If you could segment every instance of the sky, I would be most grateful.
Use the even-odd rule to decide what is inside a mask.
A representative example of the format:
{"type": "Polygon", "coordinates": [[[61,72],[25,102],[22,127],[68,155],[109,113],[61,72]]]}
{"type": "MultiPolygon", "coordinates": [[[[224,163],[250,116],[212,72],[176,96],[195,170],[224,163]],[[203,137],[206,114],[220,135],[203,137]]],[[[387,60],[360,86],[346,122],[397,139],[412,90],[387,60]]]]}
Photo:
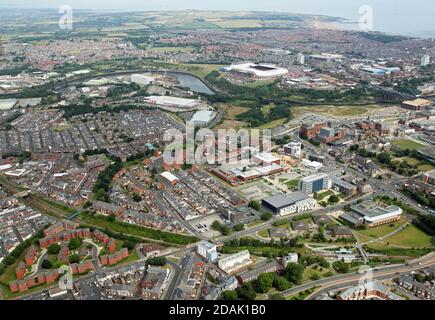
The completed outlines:
{"type": "Polygon", "coordinates": [[[433,0],[121,0],[12,0],[0,0],[0,6],[21,7],[58,8],[63,5],[69,5],[74,9],[115,10],[135,11],[160,10],[183,10],[187,9],[206,10],[253,11],[275,11],[296,13],[319,14],[341,17],[357,21],[359,17],[358,9],[363,5],[369,5],[373,7],[374,17],[374,29],[392,33],[409,34],[419,32],[430,32],[435,34],[435,8],[433,0]]]}

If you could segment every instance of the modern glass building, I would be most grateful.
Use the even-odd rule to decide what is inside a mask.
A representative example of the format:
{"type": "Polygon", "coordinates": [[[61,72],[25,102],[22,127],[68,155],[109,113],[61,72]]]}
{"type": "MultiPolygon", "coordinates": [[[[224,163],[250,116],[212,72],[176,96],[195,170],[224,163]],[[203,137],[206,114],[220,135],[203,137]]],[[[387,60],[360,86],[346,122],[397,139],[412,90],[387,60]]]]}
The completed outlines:
{"type": "Polygon", "coordinates": [[[302,178],[299,182],[299,186],[298,190],[306,195],[311,194],[322,191],[323,190],[328,189],[329,185],[329,175],[325,174],[317,174],[309,176],[302,178]]]}

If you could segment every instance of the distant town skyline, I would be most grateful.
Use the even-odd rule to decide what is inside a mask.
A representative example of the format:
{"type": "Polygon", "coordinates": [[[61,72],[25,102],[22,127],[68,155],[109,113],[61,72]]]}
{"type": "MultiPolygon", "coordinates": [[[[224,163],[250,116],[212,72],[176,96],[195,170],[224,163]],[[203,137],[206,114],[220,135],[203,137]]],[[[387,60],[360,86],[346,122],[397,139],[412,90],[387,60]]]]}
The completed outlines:
{"type": "Polygon", "coordinates": [[[431,2],[424,0],[407,1],[403,0],[385,0],[381,1],[369,0],[270,0],[266,2],[262,0],[227,0],[215,1],[193,0],[149,0],[145,1],[133,0],[116,1],[112,0],[77,0],[69,2],[64,0],[42,0],[37,3],[32,0],[19,0],[15,1],[5,0],[0,6],[5,7],[34,8],[57,8],[63,5],[70,5],[76,9],[137,11],[158,10],[186,10],[190,9],[199,10],[254,11],[276,11],[309,14],[316,14],[342,17],[354,21],[358,21],[359,17],[358,9],[363,5],[369,5],[373,7],[374,13],[374,29],[380,31],[399,34],[426,36],[435,36],[435,11],[431,2]]]}

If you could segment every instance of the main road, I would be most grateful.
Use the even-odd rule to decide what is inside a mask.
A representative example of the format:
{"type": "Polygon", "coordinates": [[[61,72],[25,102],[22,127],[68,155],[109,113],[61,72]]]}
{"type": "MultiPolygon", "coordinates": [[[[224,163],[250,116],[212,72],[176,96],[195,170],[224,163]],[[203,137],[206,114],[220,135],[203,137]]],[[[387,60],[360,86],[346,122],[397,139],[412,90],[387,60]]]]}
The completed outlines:
{"type": "MultiPolygon", "coordinates": [[[[310,297],[314,298],[321,294],[334,289],[343,288],[357,284],[361,278],[363,274],[359,274],[357,271],[352,273],[344,274],[305,283],[282,292],[284,296],[289,297],[309,289],[316,288],[315,293],[310,297]]],[[[402,264],[380,267],[372,269],[372,278],[379,280],[390,279],[397,276],[429,267],[435,265],[435,252],[432,252],[424,256],[416,259],[406,264],[402,264]]]]}

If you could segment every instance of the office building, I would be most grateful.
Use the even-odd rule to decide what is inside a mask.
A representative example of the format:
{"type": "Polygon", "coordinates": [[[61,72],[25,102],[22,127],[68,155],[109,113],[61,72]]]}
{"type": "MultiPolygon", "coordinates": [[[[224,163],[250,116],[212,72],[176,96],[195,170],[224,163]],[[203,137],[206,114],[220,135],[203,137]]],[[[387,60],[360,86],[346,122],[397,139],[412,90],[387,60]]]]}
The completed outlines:
{"type": "Polygon", "coordinates": [[[305,55],[301,53],[300,52],[297,56],[297,63],[301,65],[304,65],[305,63],[305,55]]]}
{"type": "Polygon", "coordinates": [[[303,193],[307,195],[311,194],[316,193],[329,188],[329,182],[330,180],[328,175],[326,174],[316,174],[314,175],[309,176],[302,178],[299,182],[299,186],[298,190],[303,193]]]}
{"type": "Polygon", "coordinates": [[[332,179],[332,188],[339,192],[344,194],[347,196],[352,196],[356,194],[357,194],[357,186],[337,178],[333,178],[335,179],[332,179]]]}
{"type": "Polygon", "coordinates": [[[209,242],[203,240],[197,244],[197,253],[209,261],[213,262],[217,260],[218,259],[218,255],[216,245],[213,244],[209,242]]]}
{"type": "Polygon", "coordinates": [[[299,158],[302,156],[302,143],[300,142],[292,142],[284,146],[284,151],[283,149],[284,154],[289,155],[294,157],[299,158]]]}
{"type": "Polygon", "coordinates": [[[423,55],[421,59],[421,66],[426,66],[430,64],[430,61],[431,59],[429,55],[423,55]]]}

